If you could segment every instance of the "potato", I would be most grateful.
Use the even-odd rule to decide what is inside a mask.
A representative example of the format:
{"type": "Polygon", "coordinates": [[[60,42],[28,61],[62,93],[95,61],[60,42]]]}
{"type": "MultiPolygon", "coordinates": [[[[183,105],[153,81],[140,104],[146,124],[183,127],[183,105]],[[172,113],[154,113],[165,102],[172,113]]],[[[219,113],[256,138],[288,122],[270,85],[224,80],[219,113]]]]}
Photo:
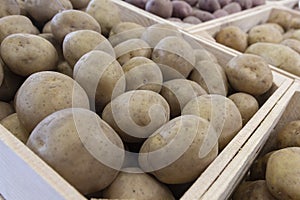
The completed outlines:
{"type": "Polygon", "coordinates": [[[274,151],[272,151],[260,157],[254,161],[250,168],[250,179],[253,180],[265,180],[265,174],[268,161],[268,160],[274,151]]]}
{"type": "Polygon", "coordinates": [[[191,6],[187,2],[183,1],[172,1],[173,10],[172,15],[172,17],[177,17],[182,19],[188,16],[190,16],[193,10],[191,6]]]}
{"type": "Polygon", "coordinates": [[[0,102],[0,120],[4,119],[5,118],[11,114],[14,113],[14,109],[11,105],[11,104],[1,101],[0,102]]]}
{"type": "Polygon", "coordinates": [[[69,33],[78,30],[85,30],[83,29],[92,30],[101,33],[101,28],[97,21],[91,16],[88,14],[82,11],[76,10],[66,10],[59,13],[58,13],[52,18],[51,23],[51,30],[56,39],[60,42],[62,42],[65,36],[69,33]]]}
{"type": "Polygon", "coordinates": [[[145,32],[142,34],[141,39],[142,39],[148,43],[151,47],[152,48],[154,48],[160,41],[161,40],[168,36],[174,36],[181,37],[182,35],[176,27],[168,24],[155,24],[146,28],[145,32]]]}
{"type": "Polygon", "coordinates": [[[25,6],[26,10],[31,17],[36,21],[41,22],[45,22],[51,19],[53,16],[61,11],[66,10],[74,8],[69,0],[26,0],[25,2],[25,6]]]}
{"type": "Polygon", "coordinates": [[[113,26],[121,22],[120,15],[119,16],[120,11],[118,7],[114,3],[109,0],[91,0],[86,9],[86,12],[95,18],[100,25],[101,27],[101,33],[105,36],[109,36],[109,33],[113,26]]]}
{"type": "Polygon", "coordinates": [[[10,69],[10,70],[19,75],[24,76],[28,76],[36,72],[48,70],[53,70],[56,68],[58,60],[58,55],[56,50],[52,44],[45,39],[41,37],[31,34],[19,33],[17,34],[13,34],[5,38],[1,44],[1,54],[2,58],[5,63],[10,69]]]}
{"type": "Polygon", "coordinates": [[[114,47],[114,48],[118,62],[122,65],[134,57],[138,57],[142,56],[143,57],[150,58],[151,56],[152,50],[150,46],[144,40],[140,39],[130,39],[121,43],[114,47]]]}
{"type": "Polygon", "coordinates": [[[51,43],[55,48],[57,52],[58,56],[58,62],[61,62],[65,60],[63,55],[63,51],[60,43],[55,39],[53,34],[51,33],[42,33],[37,35],[45,39],[51,43]]]}
{"type": "Polygon", "coordinates": [[[238,92],[240,93],[236,93],[229,96],[228,98],[232,100],[240,111],[242,117],[243,125],[245,125],[259,109],[259,105],[257,101],[253,96],[246,93],[238,92]]]}
{"type": "MultiPolygon", "coordinates": [[[[23,82],[24,80],[24,78],[13,73],[5,66],[3,64],[4,78],[2,84],[0,87],[0,101],[5,101],[7,102],[12,101],[17,91],[23,82]]],[[[0,60],[1,62],[1,58],[0,60]]]]}
{"type": "Polygon", "coordinates": [[[196,6],[196,5],[198,2],[198,0],[178,0],[180,1],[184,1],[188,3],[188,4],[192,6],[196,6]]]}
{"type": "Polygon", "coordinates": [[[232,48],[238,51],[243,52],[245,51],[248,45],[248,38],[247,33],[246,33],[242,30],[239,27],[230,25],[221,29],[215,36],[217,42],[232,48]]]}
{"type": "Polygon", "coordinates": [[[290,36],[291,39],[296,39],[300,41],[300,29],[298,30],[293,31],[291,35],[290,36]]]}
{"type": "Polygon", "coordinates": [[[173,119],[158,129],[146,140],[141,148],[139,155],[139,163],[143,171],[152,173],[160,182],[171,184],[178,184],[187,183],[195,180],[217,156],[218,152],[217,136],[214,129],[209,128],[209,122],[206,120],[196,116],[190,115],[185,115],[173,119]]]}
{"type": "Polygon", "coordinates": [[[27,142],[27,146],[54,169],[71,184],[83,194],[87,194],[101,190],[108,186],[116,177],[123,163],[125,153],[123,145],[121,140],[112,128],[93,112],[82,108],[68,108],[53,113],[40,122],[32,132],[27,142]]]}
{"type": "Polygon", "coordinates": [[[1,18],[5,16],[12,15],[19,15],[20,13],[20,9],[18,3],[14,0],[0,0],[0,18],[1,18]]]}
{"type": "Polygon", "coordinates": [[[218,9],[220,10],[217,10],[212,14],[217,18],[223,17],[229,15],[228,12],[222,9],[218,9]]]}
{"type": "Polygon", "coordinates": [[[254,7],[266,4],[266,0],[252,0],[253,6],[254,7]]]}
{"type": "Polygon", "coordinates": [[[283,36],[280,31],[273,26],[274,25],[266,24],[263,24],[255,26],[253,28],[252,27],[248,33],[248,41],[249,45],[259,42],[279,43],[283,40],[283,36]]]}
{"type": "Polygon", "coordinates": [[[87,93],[89,97],[92,108],[96,110],[97,113],[101,113],[106,104],[116,97],[124,93],[126,86],[125,77],[122,69],[120,65],[115,58],[106,53],[102,51],[97,50],[93,50],[81,57],[74,67],[74,71],[73,76],[76,81],[84,88],[87,93]]]}
{"type": "Polygon", "coordinates": [[[278,132],[277,137],[277,145],[279,149],[289,147],[300,147],[300,134],[299,136],[300,130],[300,121],[298,120],[294,121],[292,121],[288,123],[278,132]]]}
{"type": "Polygon", "coordinates": [[[59,72],[68,76],[72,78],[73,78],[73,70],[71,66],[65,61],[63,61],[59,63],[57,67],[57,72],[59,72]]]}
{"type": "Polygon", "coordinates": [[[122,67],[123,70],[125,75],[126,83],[126,91],[139,89],[142,90],[150,90],[158,93],[160,92],[163,80],[162,73],[158,65],[151,60],[147,58],[143,57],[134,57],[125,63],[122,67]]]}
{"type": "Polygon", "coordinates": [[[300,166],[300,147],[288,147],[290,148],[285,148],[277,151],[272,154],[269,159],[267,164],[266,175],[266,181],[268,188],[273,196],[277,199],[300,199],[300,182],[299,178],[300,174],[299,170],[300,166]]]}
{"type": "Polygon", "coordinates": [[[3,82],[4,76],[4,72],[3,67],[1,63],[0,61],[0,88],[3,82]]]}
{"type": "Polygon", "coordinates": [[[34,26],[30,20],[30,19],[25,16],[17,15],[11,15],[9,16],[8,16],[0,18],[0,44],[4,39],[4,38],[12,34],[17,33],[21,33],[38,34],[39,32],[39,30],[34,26]]]}
{"type": "Polygon", "coordinates": [[[236,13],[241,11],[242,9],[239,3],[235,2],[232,2],[228,4],[222,8],[222,9],[226,11],[230,14],[236,13]]]}
{"type": "Polygon", "coordinates": [[[221,7],[223,7],[232,2],[232,0],[218,0],[221,7]]]}
{"type": "Polygon", "coordinates": [[[213,13],[215,11],[220,9],[221,8],[220,4],[218,0],[199,0],[198,3],[198,9],[199,7],[202,11],[203,10],[213,13]]]}
{"type": "Polygon", "coordinates": [[[250,9],[251,8],[253,4],[252,0],[233,0],[234,2],[238,2],[243,10],[248,9],[250,9]]]}
{"type": "Polygon", "coordinates": [[[300,29],[300,18],[298,17],[293,17],[290,23],[291,23],[289,27],[289,29],[300,29]]]}
{"type": "Polygon", "coordinates": [[[47,22],[46,22],[43,27],[42,32],[43,33],[51,33],[52,35],[51,24],[51,20],[47,22]]]}
{"type": "Polygon", "coordinates": [[[72,4],[72,6],[76,9],[82,9],[86,7],[87,7],[87,6],[90,1],[91,0],[70,0],[72,4]]]}
{"type": "Polygon", "coordinates": [[[233,194],[232,200],[255,200],[259,199],[266,200],[274,200],[275,198],[271,194],[267,187],[266,182],[265,180],[260,180],[256,181],[247,181],[242,183],[238,186],[236,190],[233,194]]]}
{"type": "Polygon", "coordinates": [[[294,74],[300,76],[300,58],[298,53],[292,49],[286,46],[281,44],[261,43],[255,43],[257,44],[253,44],[247,48],[246,53],[258,55],[265,59],[268,63],[274,66],[282,69],[286,71],[294,74]]]}
{"type": "Polygon", "coordinates": [[[77,107],[89,109],[89,103],[87,95],[83,89],[81,88],[79,84],[69,77],[60,73],[47,71],[48,72],[38,72],[33,74],[27,78],[18,91],[15,102],[16,112],[18,115],[19,119],[24,126],[25,129],[30,132],[34,129],[35,126],[47,116],[56,111],[66,108],[77,107]]]}
{"type": "Polygon", "coordinates": [[[270,15],[267,21],[268,22],[272,23],[276,23],[283,27],[286,30],[288,30],[290,25],[291,19],[292,21],[292,16],[289,12],[282,10],[277,10],[275,11],[270,13],[270,15]]]}
{"type": "Polygon", "coordinates": [[[273,77],[272,72],[267,63],[262,57],[255,55],[247,54],[243,54],[235,57],[230,60],[225,67],[225,71],[230,84],[236,91],[243,92],[253,95],[261,95],[268,91],[271,87],[273,83],[273,77]]]}
{"type": "Polygon", "coordinates": [[[12,114],[4,118],[0,121],[1,126],[2,125],[8,130],[16,137],[21,141],[24,143],[26,143],[29,137],[29,134],[31,134],[27,131],[25,129],[18,118],[17,114],[15,113],[12,114]]]}
{"type": "Polygon", "coordinates": [[[200,48],[195,49],[194,51],[196,62],[197,63],[201,61],[206,60],[216,63],[218,63],[218,61],[215,55],[203,48],[199,49],[200,48]]]}
{"type": "Polygon", "coordinates": [[[164,82],[163,85],[162,89],[160,93],[167,101],[170,107],[170,111],[171,117],[172,118],[176,117],[181,114],[181,111],[186,104],[192,99],[198,96],[200,96],[207,93],[200,85],[193,81],[192,81],[185,79],[175,79],[164,82]]]}
{"type": "Polygon", "coordinates": [[[196,17],[203,22],[204,22],[215,19],[215,16],[209,12],[207,11],[197,10],[193,10],[192,14],[191,15],[196,17]]]}
{"type": "Polygon", "coordinates": [[[145,6],[147,2],[147,0],[123,0],[126,2],[134,5],[142,9],[145,9],[145,6]]]}
{"type": "Polygon", "coordinates": [[[196,63],[195,67],[191,73],[189,77],[189,79],[190,79],[198,83],[207,93],[212,94],[219,94],[225,96],[227,96],[228,90],[228,84],[225,72],[223,68],[217,63],[208,60],[204,60],[196,63]]]}
{"type": "Polygon", "coordinates": [[[295,39],[286,39],[282,41],[281,44],[282,44],[289,47],[295,51],[299,54],[300,54],[300,41],[295,39]]]}
{"type": "Polygon", "coordinates": [[[125,142],[139,142],[144,141],[148,137],[156,130],[164,124],[169,120],[170,111],[169,106],[165,99],[160,95],[152,91],[148,90],[132,90],[124,93],[112,100],[104,109],[102,115],[102,119],[108,123],[121,137],[125,142]]]}
{"type": "Polygon", "coordinates": [[[168,36],[160,41],[155,47],[152,54],[152,60],[158,64],[163,74],[164,82],[175,78],[186,78],[194,67],[195,63],[195,55],[192,53],[193,49],[187,41],[180,37],[172,36],[168,36]]]}
{"type": "Polygon", "coordinates": [[[183,20],[184,23],[194,24],[198,24],[202,22],[200,19],[194,16],[188,16],[189,17],[185,17],[183,20]]]}
{"type": "Polygon", "coordinates": [[[172,16],[173,8],[172,2],[169,0],[147,0],[145,7],[145,10],[149,12],[159,16],[163,18],[170,18],[172,16]]]}
{"type": "Polygon", "coordinates": [[[218,142],[220,151],[225,147],[238,132],[242,127],[242,118],[240,113],[238,109],[234,103],[228,98],[221,95],[214,94],[205,95],[199,96],[193,99],[186,104],[182,111],[182,115],[196,115],[209,121],[214,129],[216,130],[217,136],[219,137],[218,142]]]}
{"type": "Polygon", "coordinates": [[[25,1],[23,0],[16,0],[17,3],[20,9],[20,15],[27,16],[28,16],[28,13],[25,6],[25,1]]]}
{"type": "Polygon", "coordinates": [[[113,26],[111,30],[108,38],[112,46],[117,46],[116,45],[129,39],[134,39],[132,38],[140,39],[142,35],[146,28],[138,24],[131,22],[122,22],[113,26]]]}
{"type": "Polygon", "coordinates": [[[117,177],[110,186],[103,191],[103,197],[109,199],[139,199],[150,200],[154,199],[161,200],[173,200],[174,198],[172,194],[168,188],[164,185],[151,176],[145,173],[141,170],[137,168],[126,168],[119,173],[117,177]]]}
{"type": "MultiPolygon", "coordinates": [[[[77,30],[79,31],[74,31],[66,35],[63,42],[63,53],[65,60],[69,63],[71,67],[75,67],[74,66],[79,59],[85,54],[96,48],[99,43],[107,41],[107,39],[99,33],[95,31],[89,30],[77,30]]],[[[113,49],[111,46],[111,51],[113,51],[113,49]]]]}

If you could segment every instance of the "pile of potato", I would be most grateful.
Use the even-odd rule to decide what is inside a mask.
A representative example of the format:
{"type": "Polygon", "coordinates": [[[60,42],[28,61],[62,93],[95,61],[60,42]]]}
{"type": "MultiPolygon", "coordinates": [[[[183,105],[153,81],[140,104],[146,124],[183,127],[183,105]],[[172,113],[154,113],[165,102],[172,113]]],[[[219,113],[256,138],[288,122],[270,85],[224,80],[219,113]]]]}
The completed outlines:
{"type": "Polygon", "coordinates": [[[174,21],[178,22],[182,22],[192,24],[197,24],[235,13],[258,6],[265,4],[265,0],[124,0],[124,1],[134,5],[158,16],[174,21]]]}
{"type": "Polygon", "coordinates": [[[273,10],[265,23],[259,24],[253,27],[247,32],[242,30],[236,26],[228,26],[223,28],[214,36],[217,42],[232,48],[241,52],[258,55],[262,57],[270,64],[300,77],[300,17],[295,17],[287,11],[283,10],[273,10]]]}
{"type": "Polygon", "coordinates": [[[233,195],[233,200],[249,200],[260,199],[271,200],[275,199],[280,200],[287,200],[300,199],[300,193],[299,189],[300,185],[300,179],[299,181],[300,173],[299,171],[300,167],[300,120],[288,122],[276,135],[276,140],[275,145],[271,147],[273,150],[261,156],[255,160],[250,169],[249,177],[239,185],[233,195]]]}
{"type": "Polygon", "coordinates": [[[131,22],[122,22],[119,8],[109,0],[74,1],[42,0],[28,0],[24,1],[0,0],[0,56],[0,123],[23,142],[79,191],[89,197],[119,198],[166,199],[178,198],[200,175],[255,113],[263,102],[258,101],[272,89],[273,77],[268,64],[259,56],[245,54],[233,58],[222,67],[215,56],[201,47],[202,46],[172,26],[164,24],[157,24],[147,27],[131,22]]]}

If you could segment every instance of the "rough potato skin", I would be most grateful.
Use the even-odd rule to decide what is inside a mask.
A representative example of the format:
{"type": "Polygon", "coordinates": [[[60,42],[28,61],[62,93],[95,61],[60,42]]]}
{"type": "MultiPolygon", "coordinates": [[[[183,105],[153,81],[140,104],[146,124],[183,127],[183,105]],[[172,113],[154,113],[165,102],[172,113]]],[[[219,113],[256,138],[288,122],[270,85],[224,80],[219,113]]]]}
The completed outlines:
{"type": "Polygon", "coordinates": [[[123,143],[114,130],[95,113],[89,110],[81,108],[68,108],[56,112],[50,115],[40,122],[32,132],[27,142],[27,146],[47,163],[79,191],[84,194],[88,194],[96,192],[105,188],[112,182],[117,175],[122,165],[124,158],[124,150],[123,143]]]}
{"type": "Polygon", "coordinates": [[[202,22],[200,19],[194,16],[187,16],[189,17],[185,17],[182,21],[186,23],[193,24],[198,24],[202,22]]]}
{"type": "Polygon", "coordinates": [[[93,30],[97,32],[101,33],[101,28],[97,21],[90,15],[89,14],[79,10],[66,10],[59,13],[58,13],[52,18],[51,23],[51,29],[52,33],[59,42],[62,42],[65,36],[69,33],[78,30],[85,30],[83,29],[93,30]]]}
{"type": "Polygon", "coordinates": [[[299,170],[300,168],[300,147],[289,147],[277,151],[272,154],[269,159],[267,164],[266,175],[266,182],[269,190],[273,196],[277,199],[293,200],[300,199],[300,178],[299,180],[300,174],[299,170]]]}
{"type": "Polygon", "coordinates": [[[5,38],[1,44],[1,54],[2,58],[5,63],[10,69],[12,71],[17,74],[21,76],[28,76],[36,72],[56,69],[57,64],[58,60],[58,55],[56,50],[50,42],[43,38],[35,35],[29,34],[17,33],[19,34],[13,34],[5,38]]]}
{"type": "Polygon", "coordinates": [[[197,17],[199,19],[203,22],[204,22],[215,19],[216,17],[214,15],[207,11],[199,10],[193,10],[192,14],[190,15],[197,17]]]}
{"type": "Polygon", "coordinates": [[[111,185],[103,191],[103,197],[110,199],[139,199],[150,200],[154,199],[161,200],[174,200],[173,196],[169,189],[164,185],[151,176],[141,170],[137,168],[125,168],[119,173],[117,177],[111,185]]]}
{"type": "Polygon", "coordinates": [[[281,129],[277,135],[277,144],[279,149],[289,147],[300,147],[300,121],[296,120],[298,121],[292,121],[285,125],[282,130],[281,129]]]}
{"type": "Polygon", "coordinates": [[[228,4],[222,8],[222,9],[226,11],[230,14],[236,13],[241,11],[242,9],[239,3],[235,2],[232,2],[228,4]]]}
{"type": "Polygon", "coordinates": [[[5,16],[12,15],[19,15],[20,13],[20,9],[18,3],[14,0],[0,0],[0,18],[1,18],[5,16]]]}
{"type": "Polygon", "coordinates": [[[271,87],[273,83],[273,76],[267,62],[262,58],[260,56],[248,54],[243,54],[235,57],[231,59],[225,67],[225,71],[227,75],[229,81],[232,87],[237,91],[248,93],[254,95],[260,95],[268,91],[271,87]]]}
{"type": "Polygon", "coordinates": [[[157,15],[163,18],[170,18],[172,16],[173,8],[172,2],[169,0],[148,0],[146,4],[145,9],[147,11],[157,15]]]}
{"type": "Polygon", "coordinates": [[[125,0],[125,2],[132,4],[142,9],[146,9],[145,8],[147,1],[148,0],[125,0]]]}
{"type": "Polygon", "coordinates": [[[300,41],[296,39],[286,39],[284,40],[280,43],[291,48],[296,51],[296,52],[300,54],[300,41]]]}
{"type": "Polygon", "coordinates": [[[248,181],[241,183],[233,194],[232,200],[259,200],[257,199],[266,200],[274,200],[275,198],[276,197],[272,196],[267,187],[266,182],[265,180],[258,180],[256,181],[248,181]]]}
{"type": "Polygon", "coordinates": [[[260,25],[254,26],[254,27],[250,29],[250,30],[248,33],[248,41],[249,45],[253,44],[254,43],[260,42],[279,43],[283,40],[283,36],[280,31],[272,25],[270,24],[262,24],[260,25]]]}
{"type": "Polygon", "coordinates": [[[199,9],[207,11],[213,13],[215,11],[220,9],[221,8],[220,4],[218,0],[199,0],[198,3],[198,7],[199,9]]]}
{"type": "Polygon", "coordinates": [[[11,15],[9,16],[8,16],[0,18],[0,44],[4,39],[4,38],[12,34],[17,33],[22,33],[37,34],[40,32],[39,31],[32,23],[28,17],[19,15],[11,15]]]}
{"type": "Polygon", "coordinates": [[[222,9],[218,9],[220,10],[216,10],[213,14],[216,18],[223,17],[229,15],[227,11],[222,9]]]}
{"type": "Polygon", "coordinates": [[[267,21],[268,22],[272,23],[276,23],[280,25],[286,30],[288,30],[291,23],[292,17],[293,16],[289,13],[285,11],[277,10],[279,11],[272,12],[269,17],[267,21]]]}
{"type": "Polygon", "coordinates": [[[234,0],[234,2],[238,2],[243,10],[248,9],[250,9],[253,5],[253,1],[251,0],[234,0]]]}
{"type": "Polygon", "coordinates": [[[69,77],[60,73],[47,71],[48,72],[38,72],[33,74],[27,78],[18,91],[16,97],[16,111],[20,120],[24,127],[27,131],[31,132],[37,124],[50,114],[56,111],[66,108],[75,107],[79,107],[89,109],[89,103],[87,95],[83,89],[81,88],[79,84],[69,77]]]}
{"type": "Polygon", "coordinates": [[[245,51],[248,46],[248,39],[247,34],[238,27],[234,26],[229,26],[222,28],[216,35],[215,37],[217,42],[232,48],[238,51],[243,52],[245,51]]]}

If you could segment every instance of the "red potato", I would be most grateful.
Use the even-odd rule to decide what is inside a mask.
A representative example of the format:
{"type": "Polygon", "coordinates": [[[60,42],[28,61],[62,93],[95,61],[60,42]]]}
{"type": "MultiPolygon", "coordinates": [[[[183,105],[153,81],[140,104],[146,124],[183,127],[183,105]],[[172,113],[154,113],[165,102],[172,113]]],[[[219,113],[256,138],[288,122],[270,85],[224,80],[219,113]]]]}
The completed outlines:
{"type": "Polygon", "coordinates": [[[221,7],[219,2],[217,1],[219,0],[199,0],[198,3],[198,8],[200,8],[201,10],[210,11],[208,12],[213,12],[220,9],[221,7]]]}
{"type": "Polygon", "coordinates": [[[125,0],[125,2],[129,3],[140,8],[145,9],[145,8],[147,1],[148,0],[125,0]]]}
{"type": "Polygon", "coordinates": [[[192,14],[192,16],[194,16],[201,20],[203,22],[211,20],[216,18],[214,15],[209,12],[200,10],[194,10],[192,14]]]}
{"type": "Polygon", "coordinates": [[[233,1],[231,0],[218,0],[221,7],[223,7],[227,5],[233,1]]]}
{"type": "Polygon", "coordinates": [[[198,24],[203,22],[201,20],[194,16],[187,16],[189,17],[185,17],[183,20],[183,22],[191,24],[198,24]]]}
{"type": "Polygon", "coordinates": [[[220,9],[218,10],[217,10],[212,14],[217,18],[229,15],[229,14],[226,10],[220,9]]]}
{"type": "Polygon", "coordinates": [[[230,14],[236,13],[241,11],[242,9],[239,3],[235,2],[231,2],[233,3],[230,3],[222,8],[226,11],[230,14]]]}
{"type": "Polygon", "coordinates": [[[172,0],[175,1],[183,1],[187,3],[192,6],[196,6],[196,5],[198,2],[198,0],[172,0]]]}
{"type": "Polygon", "coordinates": [[[183,1],[172,1],[173,10],[172,15],[172,17],[176,17],[182,19],[186,17],[190,16],[193,11],[193,9],[187,2],[183,1]]]}
{"type": "Polygon", "coordinates": [[[233,1],[239,3],[242,9],[245,10],[243,9],[248,9],[252,7],[253,3],[252,4],[252,0],[235,0],[233,1]]]}
{"type": "Polygon", "coordinates": [[[170,18],[172,16],[173,6],[171,1],[169,0],[148,0],[145,7],[145,10],[152,13],[157,15],[163,18],[170,18]]]}
{"type": "Polygon", "coordinates": [[[253,7],[261,5],[263,5],[267,2],[264,0],[252,0],[253,6],[253,7]]]}

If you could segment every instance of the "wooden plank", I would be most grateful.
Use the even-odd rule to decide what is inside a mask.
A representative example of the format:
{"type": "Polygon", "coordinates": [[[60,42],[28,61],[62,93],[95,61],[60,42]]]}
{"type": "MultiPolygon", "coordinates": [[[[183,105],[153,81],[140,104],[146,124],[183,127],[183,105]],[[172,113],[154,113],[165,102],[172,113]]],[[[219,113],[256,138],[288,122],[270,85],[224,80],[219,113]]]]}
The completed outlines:
{"type": "Polygon", "coordinates": [[[79,200],[86,200],[83,196],[68,183],[28,148],[1,125],[0,126],[0,193],[8,200],[31,200],[35,199],[52,200],[74,199],[79,200]]]}
{"type": "MultiPolygon", "coordinates": [[[[299,82],[295,82],[281,99],[270,113],[247,142],[240,150],[239,152],[222,173],[216,182],[215,181],[210,190],[200,199],[207,199],[216,200],[225,199],[229,198],[231,194],[239,183],[243,178],[248,171],[252,163],[264,147],[265,142],[273,141],[269,139],[275,138],[276,133],[288,122],[295,120],[300,119],[300,86],[299,82]]],[[[268,152],[273,149],[269,149],[265,152],[268,152]]]]}

